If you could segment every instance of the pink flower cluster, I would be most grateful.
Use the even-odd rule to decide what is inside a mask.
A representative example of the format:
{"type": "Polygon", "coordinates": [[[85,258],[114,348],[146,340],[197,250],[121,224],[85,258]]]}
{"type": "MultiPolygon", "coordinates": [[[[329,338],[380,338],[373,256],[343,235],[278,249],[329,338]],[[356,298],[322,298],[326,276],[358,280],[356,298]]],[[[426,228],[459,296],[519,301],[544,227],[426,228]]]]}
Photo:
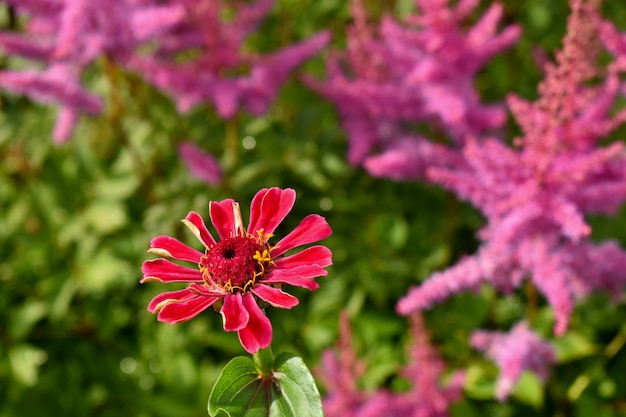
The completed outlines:
{"type": "Polygon", "coordinates": [[[420,14],[409,17],[402,23],[385,16],[377,27],[369,24],[362,0],[352,0],[354,23],[348,30],[347,50],[343,53],[335,52],[327,62],[328,79],[322,82],[311,78],[305,80],[312,88],[335,104],[349,139],[348,161],[355,165],[363,165],[373,175],[398,179],[421,178],[427,168],[433,165],[457,164],[458,154],[442,144],[412,132],[418,123],[426,123],[441,129],[446,137],[456,144],[462,144],[468,135],[475,135],[501,127],[507,118],[502,105],[483,105],[473,84],[476,73],[495,55],[510,47],[518,38],[521,29],[516,25],[509,26],[498,34],[497,27],[503,10],[500,4],[494,3],[470,29],[464,29],[463,23],[476,7],[480,0],[461,0],[452,6],[448,0],[415,0],[420,14]]]}
{"type": "Polygon", "coordinates": [[[330,39],[325,31],[305,41],[270,54],[254,56],[243,52],[242,43],[269,11],[274,0],[258,0],[254,2],[207,0],[173,0],[166,2],[154,0],[7,0],[16,12],[27,17],[24,33],[7,31],[0,33],[0,48],[4,53],[40,62],[43,69],[11,70],[0,71],[0,87],[28,96],[37,101],[59,105],[59,112],[53,137],[60,142],[68,140],[81,113],[96,115],[102,111],[102,100],[82,85],[83,73],[95,61],[101,59],[139,73],[147,80],[174,97],[181,112],[206,101],[212,101],[221,117],[230,118],[243,107],[257,115],[264,113],[291,71],[320,50],[330,39]],[[242,75],[231,77],[226,74],[245,67],[242,75]],[[224,21],[224,15],[235,14],[232,20],[224,21]]]}
{"type": "Polygon", "coordinates": [[[474,332],[471,338],[471,343],[473,347],[486,353],[489,358],[495,361],[501,371],[496,388],[496,397],[503,402],[510,394],[523,371],[529,370],[535,372],[540,379],[545,382],[548,377],[549,368],[556,360],[554,348],[549,344],[541,339],[531,330],[526,322],[520,322],[507,333],[500,332],[478,331],[474,332]]]}
{"type": "MultiPolygon", "coordinates": [[[[466,257],[450,268],[435,274],[422,285],[412,289],[398,304],[397,309],[402,315],[427,308],[459,291],[476,289],[487,281],[504,293],[511,292],[527,277],[551,305],[555,314],[554,333],[560,336],[566,331],[575,300],[597,289],[618,296],[626,281],[626,253],[614,240],[596,244],[589,239],[591,229],[584,216],[588,213],[614,213],[626,197],[626,149],[621,141],[604,146],[599,142],[626,120],[626,111],[613,109],[621,90],[618,65],[609,65],[604,71],[596,66],[600,45],[597,35],[602,22],[594,5],[573,0],[567,34],[554,64],[545,65],[545,79],[539,87],[540,99],[531,103],[513,95],[508,98],[508,104],[524,135],[516,139],[514,148],[492,139],[477,142],[470,139],[463,150],[464,161],[452,167],[429,170],[429,179],[450,189],[479,208],[488,219],[479,236],[483,243],[475,255],[466,257]]],[[[620,44],[613,41],[614,50],[620,44]]]]}
{"type": "Polygon", "coordinates": [[[362,392],[357,385],[357,379],[365,372],[365,364],[357,358],[351,343],[350,329],[346,313],[341,316],[338,351],[325,351],[318,374],[330,393],[323,400],[325,415],[329,417],[343,416],[350,417],[403,417],[407,416],[424,417],[447,417],[449,406],[460,399],[462,387],[465,377],[462,372],[454,373],[446,387],[439,385],[445,367],[436,350],[429,342],[429,337],[421,315],[415,313],[411,318],[411,334],[413,338],[409,354],[411,362],[401,372],[401,376],[407,379],[412,385],[411,390],[404,392],[394,392],[384,389],[371,393],[362,392]]]}
{"type": "Polygon", "coordinates": [[[269,11],[275,0],[258,0],[254,2],[214,0],[176,0],[186,9],[184,19],[169,32],[160,37],[156,51],[149,55],[135,54],[130,61],[129,67],[141,73],[148,81],[175,98],[180,111],[185,111],[208,100],[213,103],[219,115],[225,119],[230,119],[243,108],[257,116],[265,113],[281,86],[293,70],[303,62],[319,52],[330,41],[330,34],[324,31],[302,42],[266,55],[256,55],[243,52],[243,43],[269,11]],[[194,53],[195,59],[182,61],[178,57],[186,53],[194,53]],[[226,13],[235,16],[226,23],[223,17],[226,13]],[[230,77],[224,75],[228,73],[241,74],[230,77]]]}

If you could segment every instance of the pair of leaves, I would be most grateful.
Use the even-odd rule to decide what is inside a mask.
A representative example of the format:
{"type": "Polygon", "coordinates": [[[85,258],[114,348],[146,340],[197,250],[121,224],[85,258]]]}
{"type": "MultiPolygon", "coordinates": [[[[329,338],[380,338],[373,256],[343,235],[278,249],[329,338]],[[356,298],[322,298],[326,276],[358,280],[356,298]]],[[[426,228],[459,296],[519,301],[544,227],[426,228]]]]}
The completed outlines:
{"type": "Polygon", "coordinates": [[[313,378],[309,370],[301,358],[289,353],[281,353],[275,359],[270,372],[263,372],[251,358],[245,357],[237,357],[231,360],[223,370],[209,397],[208,412],[211,417],[323,417],[320,395],[313,378]]]}

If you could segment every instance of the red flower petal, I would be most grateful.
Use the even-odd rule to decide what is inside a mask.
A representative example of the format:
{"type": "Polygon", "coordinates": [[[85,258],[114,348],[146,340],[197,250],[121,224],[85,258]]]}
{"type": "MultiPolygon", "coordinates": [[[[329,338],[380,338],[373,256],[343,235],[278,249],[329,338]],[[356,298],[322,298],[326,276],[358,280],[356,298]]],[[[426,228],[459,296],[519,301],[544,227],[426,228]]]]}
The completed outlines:
{"type": "Polygon", "coordinates": [[[313,246],[295,254],[276,260],[275,263],[277,269],[291,269],[298,266],[305,265],[310,265],[312,264],[324,267],[332,265],[332,252],[327,247],[321,246],[313,246]]]}
{"type": "Polygon", "coordinates": [[[263,229],[265,233],[273,233],[286,216],[291,210],[295,202],[296,194],[293,189],[282,189],[275,187],[268,189],[263,189],[256,194],[251,203],[250,222],[248,228],[248,233],[253,234],[258,230],[263,229]]]}
{"type": "Polygon", "coordinates": [[[223,318],[224,331],[237,331],[243,328],[247,325],[249,319],[249,315],[242,302],[242,295],[239,293],[233,293],[225,295],[224,302],[220,312],[223,318]]]}
{"type": "Polygon", "coordinates": [[[299,299],[277,288],[272,287],[265,285],[261,284],[256,286],[251,290],[255,295],[271,304],[272,306],[282,308],[289,309],[297,305],[299,303],[299,299]]]}
{"type": "Polygon", "coordinates": [[[194,269],[181,266],[165,259],[160,258],[157,259],[145,261],[142,266],[142,271],[144,275],[140,282],[141,283],[152,281],[158,281],[166,283],[171,282],[202,282],[202,274],[198,269],[194,269]]]}
{"type": "Polygon", "coordinates": [[[193,294],[195,297],[179,302],[174,302],[164,305],[159,312],[157,317],[159,321],[165,322],[173,324],[190,320],[209,307],[220,298],[219,296],[210,297],[193,294]]]}
{"type": "Polygon", "coordinates": [[[148,306],[148,311],[152,313],[158,313],[163,306],[165,301],[171,300],[173,302],[184,300],[196,295],[187,288],[186,289],[166,292],[159,294],[152,299],[148,306]]]}
{"type": "Polygon", "coordinates": [[[219,237],[223,240],[235,236],[235,222],[233,208],[235,201],[231,199],[227,199],[219,202],[212,201],[210,204],[210,213],[211,221],[218,233],[219,237]]]}
{"type": "Polygon", "coordinates": [[[273,269],[269,274],[264,277],[262,281],[264,284],[273,283],[279,283],[302,287],[312,290],[316,290],[319,286],[317,282],[311,279],[313,278],[327,275],[327,271],[320,265],[303,265],[290,269],[273,269]]]}
{"type": "Polygon", "coordinates": [[[198,264],[202,255],[202,253],[184,244],[175,238],[168,236],[157,236],[151,240],[151,248],[149,252],[162,256],[191,262],[198,264]]]}
{"type": "Polygon", "coordinates": [[[252,354],[256,353],[260,349],[265,348],[271,344],[272,338],[272,328],[271,323],[257,304],[252,295],[249,293],[243,296],[243,304],[249,315],[249,319],[246,327],[242,328],[238,333],[239,339],[242,345],[246,351],[252,354]]]}
{"type": "Polygon", "coordinates": [[[290,233],[278,242],[272,252],[272,257],[279,256],[287,251],[296,247],[323,239],[331,235],[332,231],[330,227],[324,218],[318,215],[313,214],[304,218],[298,226],[290,233]]]}
{"type": "Polygon", "coordinates": [[[201,216],[198,213],[191,211],[182,222],[187,226],[201,243],[207,248],[217,243],[212,236],[206,226],[201,216]]]}

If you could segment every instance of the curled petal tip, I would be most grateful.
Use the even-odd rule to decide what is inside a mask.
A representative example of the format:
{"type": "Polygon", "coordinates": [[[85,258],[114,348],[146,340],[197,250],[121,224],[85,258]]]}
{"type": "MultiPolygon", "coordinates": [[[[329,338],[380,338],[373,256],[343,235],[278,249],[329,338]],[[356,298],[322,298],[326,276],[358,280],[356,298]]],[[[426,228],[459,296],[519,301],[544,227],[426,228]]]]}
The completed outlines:
{"type": "Polygon", "coordinates": [[[149,248],[147,252],[160,256],[168,258],[173,258],[173,255],[168,251],[164,249],[160,248],[149,248]]]}

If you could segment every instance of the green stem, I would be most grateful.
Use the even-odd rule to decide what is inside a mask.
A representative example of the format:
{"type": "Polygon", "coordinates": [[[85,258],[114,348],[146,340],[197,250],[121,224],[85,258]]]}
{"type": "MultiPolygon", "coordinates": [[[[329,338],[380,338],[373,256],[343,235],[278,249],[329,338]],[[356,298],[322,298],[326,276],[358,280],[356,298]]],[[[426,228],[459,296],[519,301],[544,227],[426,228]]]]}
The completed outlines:
{"type": "Polygon", "coordinates": [[[253,354],[253,359],[259,373],[263,378],[269,378],[271,375],[273,370],[274,360],[273,354],[270,346],[269,348],[259,350],[258,352],[253,354]]]}
{"type": "Polygon", "coordinates": [[[235,170],[237,166],[238,162],[239,145],[238,141],[237,126],[237,122],[235,118],[226,121],[225,149],[224,150],[224,164],[227,171],[231,172],[235,170]]]}
{"type": "Polygon", "coordinates": [[[525,284],[526,293],[527,297],[527,316],[528,322],[532,325],[535,321],[537,316],[538,304],[538,300],[537,291],[534,285],[528,279],[525,284]]]}

